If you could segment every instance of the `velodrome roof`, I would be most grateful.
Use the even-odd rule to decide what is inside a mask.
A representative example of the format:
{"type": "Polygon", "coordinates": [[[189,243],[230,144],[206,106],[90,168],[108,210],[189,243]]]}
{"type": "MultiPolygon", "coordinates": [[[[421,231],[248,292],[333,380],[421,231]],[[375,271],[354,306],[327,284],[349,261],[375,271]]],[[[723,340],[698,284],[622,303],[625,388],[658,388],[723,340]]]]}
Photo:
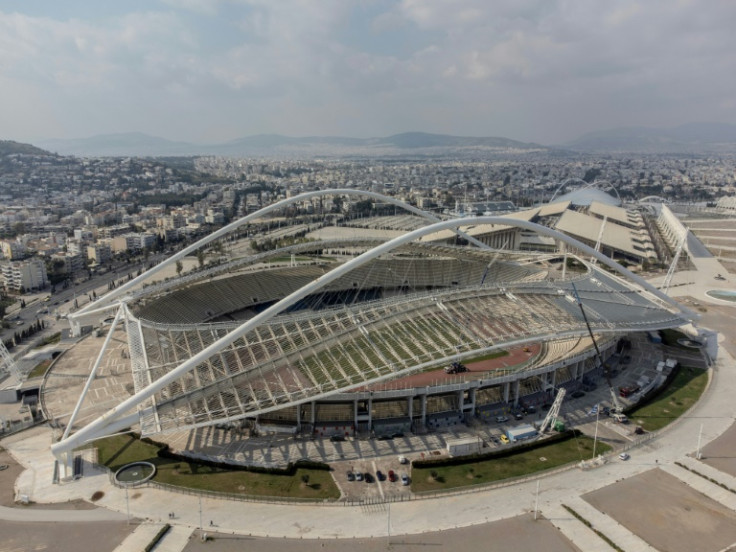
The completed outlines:
{"type": "Polygon", "coordinates": [[[605,216],[609,221],[613,221],[624,226],[643,227],[643,220],[640,213],[636,211],[630,210],[596,201],[593,201],[588,210],[589,214],[601,216],[601,218],[605,216]]]}
{"type": "Polygon", "coordinates": [[[614,206],[621,206],[621,201],[617,198],[612,196],[606,192],[597,188],[590,187],[586,187],[562,195],[558,197],[558,201],[568,201],[577,206],[588,206],[595,202],[597,202],[614,206]]]}
{"type": "MultiPolygon", "coordinates": [[[[657,257],[647,233],[642,233],[608,220],[605,225],[601,239],[601,243],[605,246],[638,258],[644,258],[657,257]]],[[[575,211],[569,210],[564,212],[556,224],[555,229],[586,242],[597,243],[603,223],[602,219],[575,211]]]]}

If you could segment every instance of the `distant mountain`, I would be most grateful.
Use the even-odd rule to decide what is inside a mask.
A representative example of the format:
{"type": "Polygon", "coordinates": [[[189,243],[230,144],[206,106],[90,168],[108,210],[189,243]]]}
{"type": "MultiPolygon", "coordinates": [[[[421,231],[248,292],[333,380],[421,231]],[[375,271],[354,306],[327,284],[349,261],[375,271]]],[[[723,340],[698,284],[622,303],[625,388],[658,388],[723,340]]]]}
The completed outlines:
{"type": "Polygon", "coordinates": [[[475,153],[522,153],[536,151],[547,151],[547,147],[496,137],[463,137],[415,132],[410,132],[387,137],[366,139],[330,136],[291,137],[273,134],[264,134],[245,137],[220,144],[200,145],[183,142],[176,142],[140,133],[103,135],[80,139],[39,141],[41,146],[61,154],[84,156],[177,156],[194,155],[314,157],[319,156],[355,156],[400,155],[409,153],[415,155],[433,155],[475,153]]]}
{"type": "Polygon", "coordinates": [[[21,143],[8,140],[0,140],[0,156],[15,154],[36,155],[51,155],[49,151],[46,151],[30,144],[21,143]]]}
{"type": "Polygon", "coordinates": [[[494,148],[527,150],[532,149],[548,149],[543,146],[531,143],[525,143],[505,138],[495,137],[464,137],[416,132],[409,132],[378,139],[377,142],[383,145],[392,145],[396,147],[405,149],[438,147],[449,148],[494,148]]]}
{"type": "Polygon", "coordinates": [[[630,127],[605,130],[588,133],[563,146],[576,151],[599,152],[658,153],[736,153],[736,125],[721,123],[690,123],[670,128],[630,127]]]}
{"type": "Polygon", "coordinates": [[[42,140],[38,142],[40,146],[63,155],[90,156],[158,156],[195,155],[200,153],[200,147],[189,143],[173,141],[140,133],[122,133],[118,134],[99,135],[87,138],[75,139],[56,139],[42,140]]]}

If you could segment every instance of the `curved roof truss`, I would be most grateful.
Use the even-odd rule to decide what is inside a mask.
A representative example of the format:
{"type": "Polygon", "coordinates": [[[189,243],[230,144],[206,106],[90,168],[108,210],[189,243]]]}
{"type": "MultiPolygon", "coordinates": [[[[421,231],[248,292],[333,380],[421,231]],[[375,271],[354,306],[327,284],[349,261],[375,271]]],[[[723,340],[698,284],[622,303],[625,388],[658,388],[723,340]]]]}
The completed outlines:
{"type": "MultiPolygon", "coordinates": [[[[680,306],[666,295],[603,254],[560,232],[528,221],[499,217],[486,216],[442,221],[405,234],[380,245],[341,265],[294,292],[230,331],[165,373],[145,384],[139,385],[135,394],[72,435],[51,447],[54,454],[60,455],[68,452],[86,442],[117,431],[138,421],[155,409],[154,396],[168,386],[187,376],[211,357],[223,354],[238,340],[244,340],[247,334],[268,323],[291,306],[353,270],[401,246],[438,231],[476,224],[502,224],[515,226],[549,236],[574,248],[595,259],[636,284],[644,294],[655,300],[648,308],[669,313],[650,324],[669,327],[697,319],[697,314],[680,306]]],[[[271,403],[231,418],[245,417],[307,401],[411,372],[444,361],[453,355],[446,355],[425,363],[404,365],[390,374],[370,374],[362,382],[331,386],[327,391],[322,385],[315,386],[299,397],[287,397],[285,401],[271,403]]],[[[533,335],[525,335],[515,341],[520,342],[559,335],[558,330],[550,320],[548,332],[538,327],[533,335]]],[[[598,331],[620,331],[628,326],[622,320],[620,324],[603,322],[598,331]]],[[[581,323],[564,331],[570,335],[583,335],[585,330],[581,323]]],[[[502,343],[486,346],[484,351],[515,343],[513,338],[502,343]]],[[[436,308],[441,309],[440,302],[430,295],[423,298],[424,302],[435,302],[436,308]]],[[[185,423],[186,428],[222,422],[218,420],[199,424],[185,423]]],[[[639,329],[650,329],[645,321],[641,321],[639,329]]],[[[123,304],[128,321],[134,319],[123,304]]],[[[509,291],[497,290],[509,298],[509,291]]],[[[601,278],[613,277],[599,273],[601,278]]],[[[477,295],[477,287],[471,292],[477,295]]]]}

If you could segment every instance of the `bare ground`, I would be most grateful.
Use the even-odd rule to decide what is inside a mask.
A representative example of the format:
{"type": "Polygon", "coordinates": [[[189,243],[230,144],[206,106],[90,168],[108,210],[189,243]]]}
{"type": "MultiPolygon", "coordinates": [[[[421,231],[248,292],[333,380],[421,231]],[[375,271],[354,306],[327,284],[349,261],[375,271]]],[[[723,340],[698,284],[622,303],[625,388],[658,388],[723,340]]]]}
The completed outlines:
{"type": "Polygon", "coordinates": [[[736,543],[736,519],[731,510],[690,487],[677,478],[658,469],[653,469],[635,476],[618,482],[587,494],[582,497],[594,507],[614,519],[658,550],[673,552],[716,552],[736,543]]]}
{"type": "Polygon", "coordinates": [[[702,456],[701,461],[714,468],[730,475],[736,477],[736,422],[729,427],[729,429],[702,449],[702,456]]]}
{"type": "MultiPolygon", "coordinates": [[[[398,535],[390,539],[390,550],[401,552],[423,550],[491,551],[538,552],[572,552],[580,550],[564,536],[547,520],[540,517],[536,522],[530,514],[487,524],[440,532],[427,533],[419,535],[398,535]]],[[[360,552],[375,552],[389,549],[386,536],[372,539],[301,540],[279,539],[269,539],[220,534],[208,532],[214,539],[203,543],[196,532],[183,552],[225,552],[245,550],[252,552],[315,552],[319,551],[360,552]]],[[[377,511],[369,515],[387,515],[377,511]]]]}
{"type": "Polygon", "coordinates": [[[82,551],[111,552],[132,532],[135,526],[120,522],[66,523],[45,523],[0,521],[0,549],[5,552],[47,551],[52,552],[78,552],[82,551]]]}
{"type": "Polygon", "coordinates": [[[15,502],[15,496],[14,485],[16,480],[23,471],[24,468],[19,464],[13,458],[7,451],[0,449],[0,465],[7,465],[8,469],[0,470],[0,506],[26,508],[63,510],[67,509],[80,510],[97,508],[93,504],[80,500],[76,500],[63,503],[47,504],[38,504],[22,505],[15,502]]]}

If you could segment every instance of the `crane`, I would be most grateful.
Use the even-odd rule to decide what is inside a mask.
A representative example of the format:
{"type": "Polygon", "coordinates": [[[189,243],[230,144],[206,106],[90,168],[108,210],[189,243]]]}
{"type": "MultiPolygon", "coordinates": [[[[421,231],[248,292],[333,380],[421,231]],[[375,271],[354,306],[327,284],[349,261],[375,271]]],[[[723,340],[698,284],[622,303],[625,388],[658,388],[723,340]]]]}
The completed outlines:
{"type": "Polygon", "coordinates": [[[538,430],[540,434],[544,433],[546,430],[554,421],[558,417],[562,402],[566,393],[565,388],[560,387],[558,391],[554,401],[549,411],[538,430]]]}
{"type": "Polygon", "coordinates": [[[609,389],[612,403],[611,413],[616,421],[623,422],[627,421],[623,413],[623,408],[619,400],[611,381],[610,372],[608,365],[604,363],[585,311],[584,307],[574,283],[572,283],[573,292],[577,303],[580,309],[590,337],[594,346],[598,363],[603,369],[604,376],[609,389]]]}

